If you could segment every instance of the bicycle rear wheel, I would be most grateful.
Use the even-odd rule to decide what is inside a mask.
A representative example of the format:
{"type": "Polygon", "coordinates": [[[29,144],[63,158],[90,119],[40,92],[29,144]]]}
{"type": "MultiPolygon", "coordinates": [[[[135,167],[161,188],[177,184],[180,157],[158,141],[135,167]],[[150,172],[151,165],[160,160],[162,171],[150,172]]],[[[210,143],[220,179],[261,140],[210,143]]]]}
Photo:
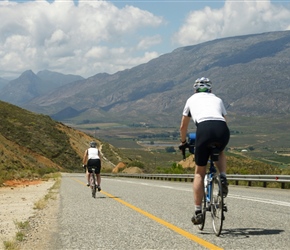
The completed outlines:
{"type": "Polygon", "coordinates": [[[212,223],[213,229],[217,237],[218,236],[221,234],[223,223],[224,218],[223,209],[224,204],[223,203],[222,187],[221,183],[220,176],[216,176],[213,180],[212,185],[212,193],[211,197],[212,197],[211,203],[211,207],[212,223]]]}
{"type": "Polygon", "coordinates": [[[96,188],[95,174],[93,173],[91,173],[90,180],[90,184],[92,192],[92,197],[95,198],[96,198],[96,190],[97,186],[96,188]]]}
{"type": "Polygon", "coordinates": [[[203,198],[202,203],[202,207],[203,221],[202,223],[198,225],[199,230],[203,230],[204,228],[206,216],[207,207],[206,196],[205,192],[203,198]]]}

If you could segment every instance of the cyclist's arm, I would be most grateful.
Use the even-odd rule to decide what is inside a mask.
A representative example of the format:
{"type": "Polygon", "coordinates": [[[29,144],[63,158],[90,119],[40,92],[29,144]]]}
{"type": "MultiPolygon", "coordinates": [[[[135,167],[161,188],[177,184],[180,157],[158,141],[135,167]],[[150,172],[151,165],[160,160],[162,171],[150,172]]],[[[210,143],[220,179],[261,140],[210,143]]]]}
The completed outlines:
{"type": "Polygon", "coordinates": [[[187,131],[189,123],[191,118],[188,116],[182,116],[180,128],[180,136],[181,142],[185,142],[186,140],[187,131]]]}
{"type": "Polygon", "coordinates": [[[86,150],[83,157],[83,165],[86,165],[88,160],[87,157],[88,159],[88,151],[86,150]]]}

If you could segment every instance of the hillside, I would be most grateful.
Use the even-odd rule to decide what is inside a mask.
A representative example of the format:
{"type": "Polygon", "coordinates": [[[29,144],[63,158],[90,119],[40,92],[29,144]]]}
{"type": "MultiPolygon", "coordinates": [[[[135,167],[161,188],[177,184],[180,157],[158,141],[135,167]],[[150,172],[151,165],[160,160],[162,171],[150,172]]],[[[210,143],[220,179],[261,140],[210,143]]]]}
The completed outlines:
{"type": "MultiPolygon", "coordinates": [[[[82,171],[81,167],[83,154],[89,144],[94,138],[84,133],[71,128],[61,123],[53,121],[49,116],[36,114],[7,103],[0,101],[0,114],[1,118],[0,129],[0,153],[1,157],[0,166],[0,186],[6,179],[33,178],[37,178],[46,173],[57,171],[82,171]]],[[[103,169],[107,168],[112,169],[112,165],[103,160],[103,169]]],[[[96,141],[101,144],[99,140],[96,141]]]]}
{"type": "Polygon", "coordinates": [[[113,74],[98,74],[89,78],[64,85],[53,92],[35,98],[20,106],[33,111],[52,115],[56,114],[57,120],[74,123],[89,122],[116,122],[128,124],[144,122],[159,126],[178,125],[180,118],[181,111],[187,98],[193,93],[192,86],[196,78],[203,76],[209,77],[213,83],[213,92],[222,98],[231,116],[281,115],[290,114],[290,91],[288,71],[288,66],[290,62],[290,31],[283,31],[219,39],[192,46],[182,47],[136,67],[113,74]],[[74,116],[70,115],[63,111],[74,110],[74,116]]]}

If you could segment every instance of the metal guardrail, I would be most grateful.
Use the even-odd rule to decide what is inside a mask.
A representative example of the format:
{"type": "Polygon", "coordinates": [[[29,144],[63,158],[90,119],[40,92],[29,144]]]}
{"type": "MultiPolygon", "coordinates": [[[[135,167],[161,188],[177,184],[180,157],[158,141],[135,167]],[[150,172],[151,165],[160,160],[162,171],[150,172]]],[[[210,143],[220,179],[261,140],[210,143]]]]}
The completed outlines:
{"type": "MultiPolygon", "coordinates": [[[[281,188],[284,189],[286,183],[290,183],[290,175],[243,175],[235,174],[233,175],[227,175],[227,179],[230,181],[234,181],[235,185],[239,185],[240,180],[248,183],[248,186],[252,186],[253,181],[254,182],[261,182],[263,183],[263,187],[267,187],[267,183],[270,182],[277,183],[281,183],[281,188]]],[[[157,180],[176,181],[193,182],[194,176],[193,174],[135,174],[115,173],[117,174],[111,173],[102,173],[103,176],[122,177],[132,178],[149,179],[157,180]]]]}

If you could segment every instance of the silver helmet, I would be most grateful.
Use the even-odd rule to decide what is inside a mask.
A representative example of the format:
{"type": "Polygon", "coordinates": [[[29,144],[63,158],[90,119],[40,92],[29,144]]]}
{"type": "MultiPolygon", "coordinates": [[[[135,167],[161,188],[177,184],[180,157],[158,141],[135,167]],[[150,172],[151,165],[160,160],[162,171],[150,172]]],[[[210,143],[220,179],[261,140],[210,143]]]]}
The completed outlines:
{"type": "Polygon", "coordinates": [[[194,89],[198,92],[210,92],[212,85],[212,84],[210,80],[210,79],[203,77],[202,78],[198,78],[195,82],[193,86],[194,89]]]}

